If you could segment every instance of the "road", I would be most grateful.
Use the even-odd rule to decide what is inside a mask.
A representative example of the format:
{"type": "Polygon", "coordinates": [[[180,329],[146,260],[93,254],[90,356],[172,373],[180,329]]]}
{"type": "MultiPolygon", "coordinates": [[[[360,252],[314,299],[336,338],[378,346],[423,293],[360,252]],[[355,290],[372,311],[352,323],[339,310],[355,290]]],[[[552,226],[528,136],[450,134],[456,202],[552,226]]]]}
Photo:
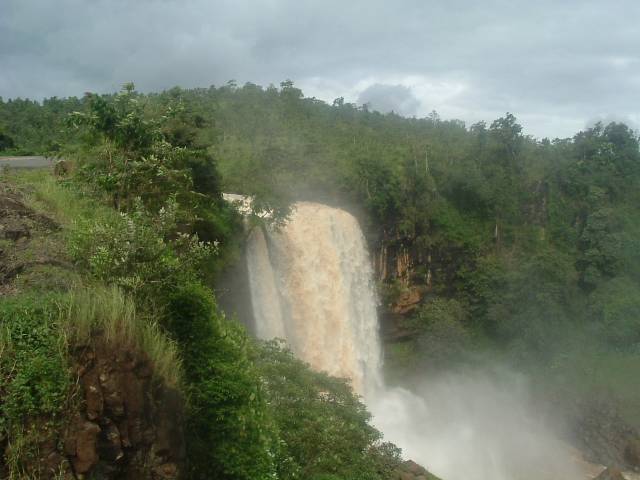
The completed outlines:
{"type": "Polygon", "coordinates": [[[52,160],[46,158],[41,156],[32,156],[10,157],[4,157],[0,156],[0,169],[7,165],[11,168],[37,168],[48,167],[52,165],[52,160]]]}

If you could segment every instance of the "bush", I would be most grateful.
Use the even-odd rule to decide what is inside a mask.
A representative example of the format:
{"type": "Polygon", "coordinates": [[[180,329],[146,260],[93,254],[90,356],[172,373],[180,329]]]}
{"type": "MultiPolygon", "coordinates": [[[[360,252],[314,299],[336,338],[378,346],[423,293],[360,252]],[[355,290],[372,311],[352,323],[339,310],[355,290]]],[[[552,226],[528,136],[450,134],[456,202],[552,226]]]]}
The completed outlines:
{"type": "Polygon", "coordinates": [[[278,459],[278,478],[285,480],[302,479],[319,480],[324,479],[363,480],[388,479],[399,463],[399,450],[391,444],[381,443],[381,435],[370,423],[370,414],[346,381],[312,370],[309,365],[295,358],[290,350],[284,349],[276,340],[259,346],[255,352],[257,364],[264,382],[267,402],[276,422],[281,441],[278,459]]]}
{"type": "Polygon", "coordinates": [[[187,426],[187,444],[190,479],[203,479],[256,480],[274,478],[275,434],[263,399],[258,375],[248,356],[248,336],[239,326],[225,320],[219,315],[212,293],[208,289],[197,283],[192,282],[177,287],[168,300],[166,325],[181,345],[190,402],[187,426]]]}
{"type": "Polygon", "coordinates": [[[141,207],[130,213],[122,213],[118,216],[104,218],[99,220],[81,219],[77,221],[70,240],[70,248],[72,257],[96,278],[106,282],[113,282],[136,296],[139,301],[148,303],[160,298],[176,284],[195,278],[199,270],[213,255],[216,250],[214,245],[199,241],[197,236],[176,233],[178,220],[178,205],[173,197],[166,203],[157,216],[150,215],[141,207]]]}
{"type": "Polygon", "coordinates": [[[59,297],[49,296],[44,298],[28,295],[1,301],[0,309],[0,437],[9,440],[5,455],[10,478],[25,478],[30,475],[37,475],[42,467],[33,461],[39,445],[53,431],[64,413],[71,386],[71,380],[66,357],[66,346],[56,322],[59,317],[59,297]]]}
{"type": "Polygon", "coordinates": [[[437,298],[424,305],[418,312],[415,321],[420,331],[417,343],[417,350],[422,360],[427,366],[432,368],[446,366],[452,363],[458,362],[463,358],[471,343],[470,335],[465,326],[467,314],[465,309],[457,300],[437,298]]]}
{"type": "Polygon", "coordinates": [[[633,349],[640,350],[640,286],[631,277],[622,276],[609,281],[596,291],[592,300],[597,310],[599,337],[605,340],[612,348],[620,350],[628,350],[633,349]]]}

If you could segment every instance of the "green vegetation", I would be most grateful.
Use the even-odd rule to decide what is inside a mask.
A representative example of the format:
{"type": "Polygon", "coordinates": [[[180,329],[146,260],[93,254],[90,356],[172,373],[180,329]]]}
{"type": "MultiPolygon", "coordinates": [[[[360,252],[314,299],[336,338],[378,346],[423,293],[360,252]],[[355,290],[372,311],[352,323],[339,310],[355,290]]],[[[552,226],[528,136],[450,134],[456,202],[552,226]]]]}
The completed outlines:
{"type": "Polygon", "coordinates": [[[274,449],[277,445],[276,438],[260,388],[260,381],[254,365],[249,361],[247,349],[249,340],[245,332],[238,326],[226,321],[219,315],[211,292],[202,285],[195,283],[177,286],[168,299],[167,316],[168,329],[181,345],[189,391],[192,413],[188,423],[189,437],[188,452],[190,463],[190,478],[268,479],[274,476],[274,449]]]}
{"type": "Polygon", "coordinates": [[[63,337],[59,335],[56,323],[59,317],[58,297],[52,296],[43,297],[27,296],[4,300],[0,305],[0,389],[2,396],[0,407],[0,437],[9,439],[5,459],[10,479],[28,478],[28,474],[37,475],[40,469],[29,469],[29,464],[35,456],[38,443],[58,427],[66,408],[71,385],[63,337]],[[44,424],[39,421],[39,416],[48,419],[44,424]]]}
{"type": "Polygon", "coordinates": [[[400,462],[400,451],[394,445],[380,442],[382,434],[369,425],[370,415],[361,401],[346,382],[312,370],[276,341],[272,341],[257,349],[255,361],[265,382],[264,394],[274,413],[281,440],[278,465],[278,478],[320,480],[338,479],[353,480],[383,478],[390,478],[400,462]]]}
{"type": "MultiPolygon", "coordinates": [[[[315,372],[282,349],[254,342],[243,328],[219,312],[211,287],[211,278],[232,258],[241,239],[241,222],[234,210],[222,200],[220,179],[210,146],[201,140],[202,130],[212,124],[187,107],[178,95],[152,99],[136,93],[130,84],[115,96],[87,95],[79,110],[55,120],[68,128],[64,151],[69,173],[58,179],[42,172],[10,173],[10,183],[20,190],[33,212],[46,212],[63,228],[48,233],[63,259],[76,270],[40,279],[61,286],[47,321],[29,316],[47,326],[47,357],[60,360],[49,365],[58,376],[27,378],[28,391],[54,392],[32,399],[33,410],[17,414],[3,401],[3,417],[26,426],[39,416],[55,420],[68,414],[75,381],[70,371],[73,346],[85,344],[98,336],[106,343],[145,352],[159,381],[181,390],[187,402],[186,422],[187,478],[254,479],[388,479],[399,463],[399,453],[394,446],[382,443],[362,403],[346,383],[315,372]],[[292,405],[300,406],[300,422],[292,422],[289,415],[292,405]],[[60,345],[58,357],[52,355],[53,346],[60,345]],[[291,382],[281,382],[284,374],[291,376],[291,382]]],[[[266,195],[256,204],[257,208],[274,210],[278,222],[288,210],[282,197],[266,195]]],[[[48,305],[46,298],[28,295],[35,287],[29,282],[18,283],[16,302],[24,298],[35,309],[48,305]]],[[[7,430],[8,441],[37,450],[43,435],[31,437],[7,430]]],[[[4,315],[2,324],[15,324],[16,311],[4,315]]],[[[35,473],[31,463],[28,472],[9,468],[18,476],[35,473]]],[[[6,369],[3,376],[14,383],[12,370],[6,369]]],[[[58,441],[61,423],[51,428],[58,441]]],[[[16,453],[15,458],[24,463],[27,457],[16,453]]],[[[27,143],[28,135],[17,134],[22,141],[27,143]]]]}
{"type": "MultiPolygon", "coordinates": [[[[64,228],[59,237],[86,282],[99,285],[99,301],[124,314],[132,333],[168,378],[172,367],[189,400],[187,427],[189,478],[385,479],[397,465],[398,453],[370,426],[367,411],[344,383],[312,371],[276,344],[256,345],[239,326],[219,312],[212,291],[214,275],[234,258],[242,238],[239,217],[222,200],[221,191],[253,195],[256,213],[269,209],[278,221],[286,216],[292,200],[313,200],[354,207],[376,249],[385,249],[390,260],[380,294],[388,305],[416,289],[424,298],[406,321],[409,340],[387,346],[388,367],[395,378],[409,378],[427,368],[441,369],[490,355],[534,374],[546,386],[587,398],[607,393],[619,402],[628,421],[640,424],[639,393],[628,373],[637,367],[640,349],[640,215],[637,210],[640,157],[637,134],[623,124],[595,125],[569,139],[537,139],[524,135],[514,115],[469,126],[433,115],[420,119],[386,115],[337,100],[332,105],[307,97],[288,80],[278,88],[247,84],[187,90],[176,88],[157,94],[141,95],[129,84],[119,94],[32,102],[23,100],[0,101],[0,148],[3,152],[60,152],[69,163],[69,176],[60,180],[28,172],[13,181],[27,189],[30,206],[50,212],[64,228]],[[398,268],[397,257],[410,258],[407,268],[398,268]]],[[[57,392],[56,402],[65,395],[67,378],[42,390],[57,392]]],[[[52,354],[58,342],[42,346],[64,366],[64,356],[52,354]]],[[[46,299],[31,299],[35,310],[45,312],[46,299]]],[[[73,315],[85,318],[110,318],[107,313],[73,315]]],[[[33,400],[44,409],[54,404],[33,400]]]]}
{"type": "Polygon", "coordinates": [[[165,335],[154,321],[137,312],[134,302],[117,287],[94,286],[87,288],[76,288],[67,295],[68,299],[63,303],[59,326],[64,333],[66,342],[73,346],[87,344],[96,333],[100,332],[102,340],[109,344],[116,345],[122,348],[145,352],[154,368],[154,374],[162,380],[164,384],[170,387],[179,387],[183,384],[181,362],[176,344],[165,335]]]}

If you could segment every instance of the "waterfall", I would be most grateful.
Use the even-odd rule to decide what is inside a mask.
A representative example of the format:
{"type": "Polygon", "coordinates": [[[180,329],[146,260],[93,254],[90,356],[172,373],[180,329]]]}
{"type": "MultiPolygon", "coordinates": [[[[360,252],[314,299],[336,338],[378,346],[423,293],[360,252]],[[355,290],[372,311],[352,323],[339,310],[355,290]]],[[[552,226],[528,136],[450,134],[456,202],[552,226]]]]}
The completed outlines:
{"type": "Polygon", "coordinates": [[[292,216],[285,226],[277,230],[256,228],[250,233],[247,257],[251,296],[257,335],[263,339],[284,338],[295,354],[316,369],[331,375],[350,379],[355,389],[363,394],[380,383],[381,356],[377,322],[375,289],[371,264],[364,238],[357,221],[352,215],[342,210],[311,202],[300,202],[295,204],[292,216]]]}
{"type": "MultiPolygon", "coordinates": [[[[247,261],[252,304],[257,335],[264,339],[283,338],[298,357],[308,362],[314,369],[351,380],[356,391],[362,394],[372,413],[374,424],[409,457],[421,463],[446,480],[573,480],[580,478],[566,448],[538,418],[520,381],[507,382],[508,374],[500,373],[498,381],[480,371],[427,379],[411,386],[413,392],[400,388],[386,388],[381,381],[381,346],[378,332],[374,278],[364,237],[355,218],[345,211],[315,203],[302,202],[295,204],[292,216],[285,226],[277,230],[256,228],[250,232],[247,248],[247,261]]],[[[247,212],[247,199],[228,197],[235,202],[247,212]]]]}

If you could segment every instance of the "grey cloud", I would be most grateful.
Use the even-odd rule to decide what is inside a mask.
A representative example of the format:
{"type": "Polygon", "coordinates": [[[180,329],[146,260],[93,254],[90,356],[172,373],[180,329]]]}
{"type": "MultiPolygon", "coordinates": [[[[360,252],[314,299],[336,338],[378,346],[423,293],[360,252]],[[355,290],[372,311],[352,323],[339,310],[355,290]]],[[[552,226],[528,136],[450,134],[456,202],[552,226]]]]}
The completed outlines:
{"type": "Polygon", "coordinates": [[[597,123],[601,123],[604,125],[614,122],[619,123],[624,123],[628,126],[635,131],[640,132],[640,125],[637,120],[628,116],[619,115],[611,114],[606,115],[597,116],[587,120],[584,127],[586,128],[590,128],[594,127],[597,123]]]}
{"type": "Polygon", "coordinates": [[[421,102],[415,96],[410,88],[402,85],[374,84],[362,91],[359,96],[357,103],[362,105],[367,104],[374,110],[384,113],[394,112],[406,116],[412,116],[416,114],[421,102]]]}
{"type": "Polygon", "coordinates": [[[303,2],[293,0],[59,0],[0,0],[0,95],[5,97],[81,95],[85,91],[112,91],[131,79],[144,91],[157,90],[178,84],[186,87],[221,84],[231,79],[269,85],[290,77],[304,90],[328,101],[339,95],[352,102],[373,93],[363,91],[375,84],[406,87],[418,98],[401,113],[423,115],[436,108],[445,118],[454,115],[466,121],[491,120],[509,110],[522,119],[528,132],[541,136],[569,136],[593,117],[613,115],[623,118],[637,118],[640,101],[640,30],[635,26],[640,15],[640,3],[628,0],[607,3],[591,0],[490,1],[374,0],[303,2]]]}

